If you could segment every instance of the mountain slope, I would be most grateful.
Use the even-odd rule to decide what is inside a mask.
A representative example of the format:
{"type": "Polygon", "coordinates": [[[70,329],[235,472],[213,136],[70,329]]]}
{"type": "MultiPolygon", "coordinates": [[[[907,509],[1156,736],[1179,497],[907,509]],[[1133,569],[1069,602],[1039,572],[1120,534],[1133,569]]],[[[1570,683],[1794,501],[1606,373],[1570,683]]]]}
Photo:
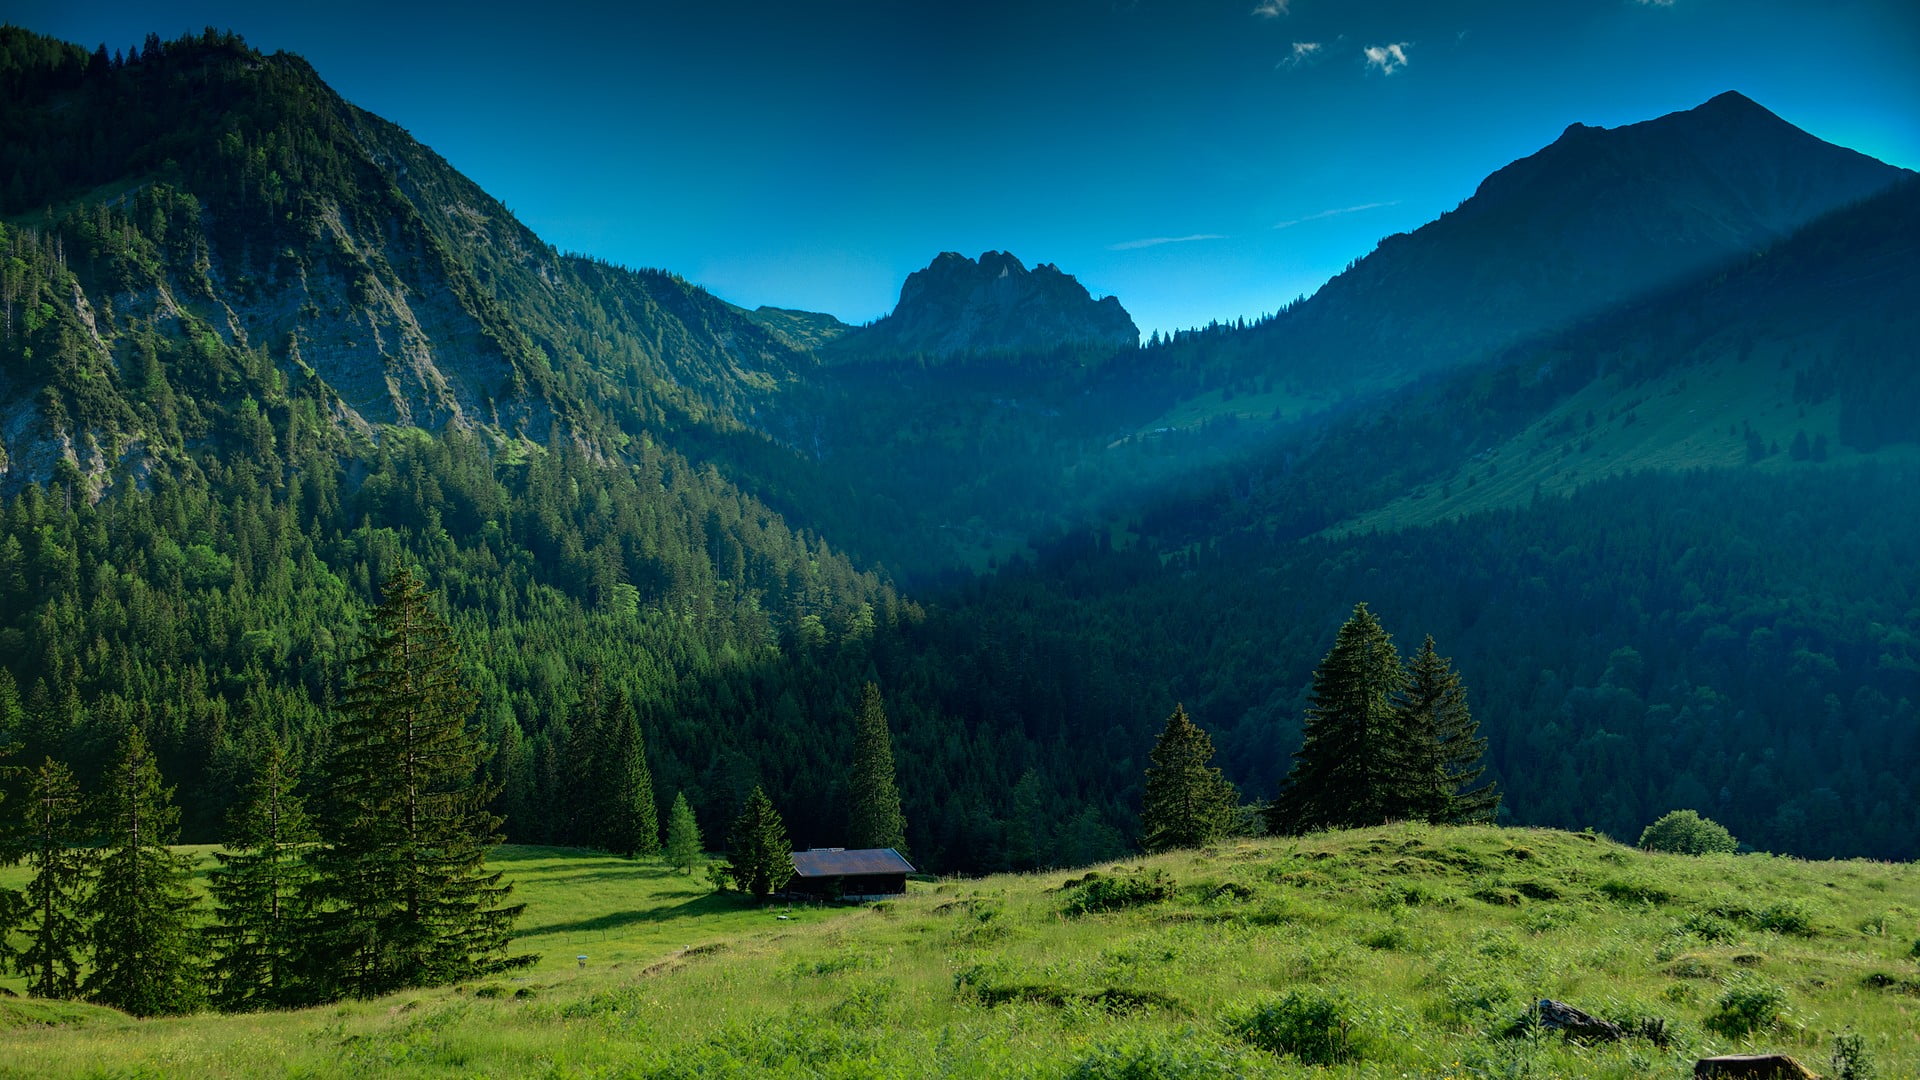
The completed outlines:
{"type": "Polygon", "coordinates": [[[518,1076],[551,1073],[557,1058],[582,1075],[872,1077],[942,1073],[970,1077],[1441,1077],[1517,1075],[1590,1080],[1682,1080],[1704,1054],[1778,1049],[1821,1068],[1838,1033],[1856,1033],[1884,1076],[1912,1076],[1920,1063],[1912,1032],[1912,911],[1920,902],[1920,874],[1913,866],[1649,854],[1594,835],[1536,830],[1398,826],[1280,841],[1243,841],[1072,870],[917,883],[904,898],[879,906],[769,911],[716,895],[660,866],[556,849],[502,847],[490,861],[528,903],[518,947],[545,954],[525,978],[257,1015],[140,1022],[110,1010],[30,1000],[0,1002],[11,1075],[45,1078],[144,1074],[187,1058],[209,1080],[261,1076],[518,1076]],[[1504,1033],[1541,996],[1621,1022],[1631,1037],[1592,1045],[1504,1033]],[[1780,1019],[1751,1008],[1754,1032],[1709,1020],[1776,991],[1780,1019]],[[1306,1064],[1316,1033],[1352,1055],[1345,1063],[1306,1064]],[[1104,910],[1077,912],[1103,895],[1116,900],[1104,910]]]}
{"type": "Polygon", "coordinates": [[[1490,175],[1461,206],[1409,234],[1395,234],[1307,299],[1241,335],[1193,340],[1162,357],[1142,356],[1144,365],[1215,368],[1230,382],[1266,377],[1302,387],[1364,388],[1398,384],[1424,373],[1477,358],[1762,249],[1815,217],[1887,187],[1906,172],[1813,137],[1731,91],[1689,110],[1612,130],[1574,124],[1553,144],[1490,175]]]}

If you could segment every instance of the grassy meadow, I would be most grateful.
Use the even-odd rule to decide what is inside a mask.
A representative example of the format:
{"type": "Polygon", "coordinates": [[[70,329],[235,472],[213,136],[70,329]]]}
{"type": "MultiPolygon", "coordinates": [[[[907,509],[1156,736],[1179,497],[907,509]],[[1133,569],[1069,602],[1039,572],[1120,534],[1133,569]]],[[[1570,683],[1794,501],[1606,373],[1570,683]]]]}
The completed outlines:
{"type": "Polygon", "coordinates": [[[652,863],[556,849],[503,847],[497,856],[528,905],[518,946],[543,954],[537,967],[495,980],[289,1013],[138,1021],[92,1006],[0,998],[0,1077],[631,1077],[1684,1077],[1705,1053],[1779,1049],[1828,1074],[1836,1034],[1856,1033],[1881,1078],[1920,1076],[1920,870],[1912,865],[1649,855],[1592,835],[1537,830],[1395,826],[1282,840],[1252,840],[1081,870],[916,884],[904,900],[855,908],[753,908],[652,863]],[[1508,1030],[1537,997],[1552,997],[1627,1026],[1633,1038],[1591,1047],[1508,1030]]]}

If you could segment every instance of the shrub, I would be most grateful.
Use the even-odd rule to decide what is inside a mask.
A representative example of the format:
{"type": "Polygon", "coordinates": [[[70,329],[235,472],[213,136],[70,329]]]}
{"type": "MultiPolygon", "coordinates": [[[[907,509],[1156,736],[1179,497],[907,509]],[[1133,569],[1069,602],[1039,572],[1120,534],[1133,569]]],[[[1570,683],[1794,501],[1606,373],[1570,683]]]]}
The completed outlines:
{"type": "Polygon", "coordinates": [[[1648,851],[1695,855],[1736,852],[1738,843],[1727,829],[1692,810],[1676,810],[1665,815],[1645,829],[1638,845],[1648,851]]]}
{"type": "Polygon", "coordinates": [[[1856,1033],[1848,1032],[1835,1036],[1830,1063],[1835,1080],[1872,1080],[1876,1073],[1873,1061],[1863,1036],[1856,1033]]]}
{"type": "Polygon", "coordinates": [[[1250,1045],[1279,1055],[1289,1055],[1308,1065],[1333,1065],[1355,1060],[1361,1055],[1349,1004],[1339,997],[1317,989],[1299,989],[1263,1004],[1239,1010],[1226,1017],[1226,1029],[1231,1035],[1250,1045]]]}
{"type": "Polygon", "coordinates": [[[1754,925],[1759,929],[1776,933],[1806,936],[1812,934],[1811,912],[1807,905],[1797,900],[1790,900],[1765,907],[1754,916],[1754,925]]]}
{"type": "Polygon", "coordinates": [[[1211,1080],[1219,1077],[1245,1075],[1247,1062],[1237,1059],[1228,1049],[1204,1038],[1195,1038],[1191,1032],[1169,1034],[1134,1034],[1094,1045],[1066,1074],[1068,1080],[1211,1080]]]}
{"type": "Polygon", "coordinates": [[[1172,881],[1160,870],[1149,873],[1134,873],[1118,876],[1095,878],[1076,887],[1066,909],[1068,913],[1076,915],[1117,910],[1164,901],[1172,897],[1174,891],[1172,881]]]}
{"type": "Polygon", "coordinates": [[[1644,881],[1628,879],[1612,879],[1598,885],[1600,893],[1617,902],[1637,904],[1663,904],[1673,899],[1673,894],[1661,887],[1644,881]]]}
{"type": "Polygon", "coordinates": [[[1781,988],[1755,978],[1743,977],[1730,983],[1718,1001],[1715,1011],[1703,1020],[1704,1026],[1729,1037],[1739,1037],[1775,1026],[1779,1020],[1779,1014],[1786,1002],[1786,994],[1781,988]]]}

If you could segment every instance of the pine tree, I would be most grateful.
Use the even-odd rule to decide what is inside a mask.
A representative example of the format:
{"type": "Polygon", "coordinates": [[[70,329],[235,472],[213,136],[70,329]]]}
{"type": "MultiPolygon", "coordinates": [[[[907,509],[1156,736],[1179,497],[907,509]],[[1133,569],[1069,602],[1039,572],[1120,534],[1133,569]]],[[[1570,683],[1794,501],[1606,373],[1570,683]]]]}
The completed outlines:
{"type": "Polygon", "coordinates": [[[741,891],[749,893],[762,902],[786,885],[793,873],[791,850],[783,821],[762,787],[756,785],[730,831],[727,872],[741,891]]]}
{"type": "Polygon", "coordinates": [[[850,841],[852,846],[864,848],[892,848],[906,855],[905,822],[897,781],[891,741],[880,691],[876,684],[869,682],[864,686],[857,729],[851,783],[850,841]]]}
{"type": "Polygon", "coordinates": [[[317,839],[282,749],[272,744],[232,816],[227,849],[214,854],[220,865],[209,873],[209,888],[214,904],[214,924],[209,929],[214,1004],[225,1011],[244,1011],[295,1004],[303,997],[297,982],[304,926],[301,897],[310,890],[311,870],[305,856],[317,839]]]}
{"type": "Polygon", "coordinates": [[[25,947],[13,956],[14,969],[27,978],[27,992],[43,999],[73,999],[81,993],[79,973],[86,946],[85,895],[94,865],[93,850],[81,846],[82,796],[69,768],[49,757],[30,776],[24,798],[24,854],[31,876],[24,892],[25,947]]]}
{"type": "Polygon", "coordinates": [[[333,739],[328,806],[314,859],[317,923],[307,971],[319,996],[373,996],[407,986],[438,985],[533,962],[533,956],[507,956],[512,927],[525,906],[505,903],[512,887],[484,866],[486,851],[499,842],[502,819],[485,809],[495,792],[477,781],[478,752],[467,725],[477,699],[463,678],[450,627],[431,608],[426,590],[410,570],[401,569],[388,584],[360,653],[354,658],[333,739]]]}
{"type": "Polygon", "coordinates": [[[1339,630],[1334,645],[1314,672],[1303,740],[1279,798],[1268,810],[1272,831],[1298,833],[1320,828],[1372,825],[1386,821],[1389,759],[1393,751],[1394,701],[1406,678],[1390,637],[1363,602],[1339,630]]]}
{"type": "Polygon", "coordinates": [[[1391,784],[1388,815],[1440,823],[1491,822],[1501,798],[1493,784],[1469,790],[1485,771],[1480,763],[1487,745],[1468,709],[1465,690],[1449,659],[1438,656],[1430,634],[1411,664],[1407,683],[1394,706],[1395,749],[1390,758],[1391,784]]]}
{"type": "Polygon", "coordinates": [[[192,862],[168,849],[177,836],[178,811],[172,802],[172,789],[163,787],[154,755],[138,729],[130,729],[104,783],[101,816],[106,842],[88,904],[93,967],[82,988],[89,999],[142,1017],[187,1011],[198,1005],[200,983],[191,925],[197,899],[191,889],[192,862]]]}
{"type": "Polygon", "coordinates": [[[690,873],[701,859],[703,843],[696,819],[683,793],[679,792],[670,811],[666,837],[665,854],[666,863],[682,873],[690,873]]]}
{"type": "Polygon", "coordinates": [[[1233,826],[1239,795],[1218,768],[1208,765],[1215,751],[1209,735],[1191,721],[1182,704],[1177,704],[1150,754],[1151,765],[1147,770],[1142,818],[1143,846],[1150,852],[1202,846],[1227,834],[1233,826]]]}
{"type": "Polygon", "coordinates": [[[602,809],[598,816],[605,849],[630,859],[660,852],[658,816],[650,770],[646,760],[644,739],[634,710],[624,690],[612,695],[600,728],[604,740],[594,753],[599,766],[602,809]]]}

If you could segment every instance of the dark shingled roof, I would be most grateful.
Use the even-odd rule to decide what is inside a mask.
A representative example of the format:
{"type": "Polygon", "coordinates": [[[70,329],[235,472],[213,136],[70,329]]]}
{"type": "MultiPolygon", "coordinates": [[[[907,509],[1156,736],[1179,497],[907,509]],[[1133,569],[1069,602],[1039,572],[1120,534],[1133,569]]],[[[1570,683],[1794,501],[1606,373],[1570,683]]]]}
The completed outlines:
{"type": "Polygon", "coordinates": [[[816,848],[791,854],[797,876],[804,878],[915,873],[915,868],[893,848],[867,849],[816,848]]]}

